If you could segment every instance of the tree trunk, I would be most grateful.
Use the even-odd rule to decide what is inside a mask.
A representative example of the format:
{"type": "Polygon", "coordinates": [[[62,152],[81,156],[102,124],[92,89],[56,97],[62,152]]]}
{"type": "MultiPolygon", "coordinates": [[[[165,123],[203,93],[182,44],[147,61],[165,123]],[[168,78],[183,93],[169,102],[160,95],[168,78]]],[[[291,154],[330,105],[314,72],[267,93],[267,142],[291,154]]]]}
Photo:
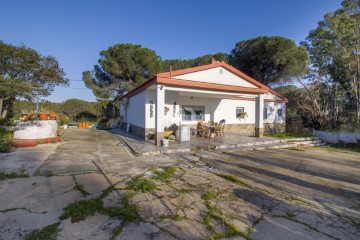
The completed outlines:
{"type": "Polygon", "coordinates": [[[4,107],[4,99],[5,101],[4,97],[0,97],[0,120],[5,118],[7,114],[7,111],[4,107]]]}

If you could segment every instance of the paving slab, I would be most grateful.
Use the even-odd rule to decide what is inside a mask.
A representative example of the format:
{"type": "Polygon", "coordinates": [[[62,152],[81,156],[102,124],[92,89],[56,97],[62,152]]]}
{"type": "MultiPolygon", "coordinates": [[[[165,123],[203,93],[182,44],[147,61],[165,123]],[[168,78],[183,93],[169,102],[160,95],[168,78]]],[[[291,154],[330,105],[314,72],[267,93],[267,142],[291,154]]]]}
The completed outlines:
{"type": "Polygon", "coordinates": [[[58,240],[80,239],[93,240],[108,240],[113,236],[112,230],[116,227],[120,226],[121,220],[117,219],[113,219],[101,214],[95,214],[97,215],[87,217],[84,221],[77,222],[73,222],[69,219],[62,221],[60,227],[60,231],[57,236],[58,240]]]}
{"type": "Polygon", "coordinates": [[[122,231],[120,235],[116,237],[116,240],[129,240],[127,239],[136,240],[150,240],[160,232],[160,229],[156,226],[150,223],[140,222],[138,223],[130,223],[125,226],[122,231]]]}
{"type": "Polygon", "coordinates": [[[253,233],[251,233],[250,237],[257,240],[286,240],[290,239],[295,240],[331,240],[335,239],[331,237],[319,232],[308,226],[300,223],[283,218],[272,218],[268,217],[258,223],[253,233]]]}
{"type": "Polygon", "coordinates": [[[17,171],[20,169],[24,169],[28,174],[33,175],[34,173],[55,150],[62,143],[58,143],[54,144],[40,144],[34,147],[21,148],[17,148],[16,152],[8,153],[0,153],[0,170],[8,172],[17,171]]]}

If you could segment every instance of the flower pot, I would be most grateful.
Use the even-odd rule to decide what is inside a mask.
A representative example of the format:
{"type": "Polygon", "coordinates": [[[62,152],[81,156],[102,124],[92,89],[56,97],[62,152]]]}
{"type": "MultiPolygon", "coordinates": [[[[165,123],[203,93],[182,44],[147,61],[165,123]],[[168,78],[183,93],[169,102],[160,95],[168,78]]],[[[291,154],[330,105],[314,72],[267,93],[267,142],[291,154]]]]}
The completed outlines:
{"type": "Polygon", "coordinates": [[[38,114],[39,120],[47,120],[48,118],[48,114],[38,114]]]}

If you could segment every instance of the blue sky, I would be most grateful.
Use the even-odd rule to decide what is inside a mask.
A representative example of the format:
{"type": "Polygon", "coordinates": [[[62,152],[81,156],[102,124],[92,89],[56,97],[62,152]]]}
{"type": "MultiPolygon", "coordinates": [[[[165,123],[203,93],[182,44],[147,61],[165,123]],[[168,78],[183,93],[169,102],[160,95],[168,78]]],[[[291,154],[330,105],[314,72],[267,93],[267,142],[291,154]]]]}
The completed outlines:
{"type": "MultiPolygon", "coordinates": [[[[15,45],[23,43],[44,55],[51,55],[57,58],[70,80],[81,80],[83,70],[92,70],[99,58],[99,52],[114,44],[121,43],[130,43],[139,44],[154,50],[162,59],[177,58],[194,58],[205,54],[221,52],[229,53],[238,41],[245,40],[262,35],[271,36],[281,36],[292,39],[297,43],[305,39],[311,29],[315,28],[325,13],[338,9],[341,5],[341,0],[201,0],[184,0],[180,1],[164,0],[65,0],[58,1],[42,0],[0,0],[0,40],[15,45]]],[[[53,101],[63,101],[70,98],[77,98],[90,101],[96,100],[89,89],[84,89],[84,84],[80,81],[72,81],[69,88],[57,87],[52,95],[46,99],[53,101]]]]}

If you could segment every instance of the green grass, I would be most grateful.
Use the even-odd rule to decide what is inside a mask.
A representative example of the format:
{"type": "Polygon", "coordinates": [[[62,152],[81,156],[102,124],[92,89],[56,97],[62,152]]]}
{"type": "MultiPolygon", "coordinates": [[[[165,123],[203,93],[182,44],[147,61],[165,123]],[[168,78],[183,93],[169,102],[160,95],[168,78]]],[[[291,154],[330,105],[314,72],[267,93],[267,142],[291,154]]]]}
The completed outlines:
{"type": "Polygon", "coordinates": [[[294,212],[289,211],[286,213],[287,217],[292,218],[296,216],[296,214],[292,213],[294,212]]]}
{"type": "Polygon", "coordinates": [[[217,174],[218,176],[230,181],[234,183],[242,185],[248,187],[250,187],[250,185],[244,181],[234,176],[225,174],[217,174]]]}
{"type": "Polygon", "coordinates": [[[291,138],[300,138],[309,137],[313,137],[315,136],[311,133],[289,133],[284,132],[280,133],[264,133],[264,136],[278,138],[284,139],[291,138]]]}
{"type": "Polygon", "coordinates": [[[224,218],[223,218],[215,212],[218,210],[213,206],[209,204],[208,205],[208,214],[203,218],[203,222],[206,226],[208,230],[212,231],[214,233],[208,238],[206,239],[211,240],[216,240],[225,238],[229,238],[235,236],[240,235],[241,233],[236,227],[231,224],[225,222],[224,218]],[[225,224],[226,228],[226,230],[224,233],[220,233],[214,232],[213,226],[211,224],[212,219],[217,219],[225,224]]]}
{"type": "Polygon", "coordinates": [[[56,240],[57,238],[57,233],[61,230],[57,227],[61,224],[59,223],[54,223],[56,224],[49,225],[40,230],[34,230],[32,231],[24,237],[24,240],[45,240],[43,239],[50,240],[56,240]]]}
{"type": "Polygon", "coordinates": [[[100,198],[96,198],[94,199],[77,201],[69,205],[63,209],[64,213],[58,218],[61,220],[67,219],[68,217],[75,218],[82,220],[89,216],[93,215],[98,212],[101,212],[103,208],[103,203],[101,199],[100,198]]]}
{"type": "Polygon", "coordinates": [[[28,174],[24,172],[17,171],[7,172],[0,171],[0,181],[6,180],[8,179],[25,178],[29,177],[29,174],[28,174]]]}
{"type": "Polygon", "coordinates": [[[219,193],[214,191],[210,191],[206,193],[207,194],[202,195],[202,199],[207,200],[211,200],[216,198],[219,194],[219,193]]]}
{"type": "Polygon", "coordinates": [[[154,175],[153,178],[153,179],[165,182],[168,181],[172,178],[176,171],[176,167],[175,166],[172,166],[168,167],[162,171],[158,170],[153,170],[154,175]]]}
{"type": "Polygon", "coordinates": [[[287,147],[289,148],[284,148],[286,149],[296,151],[306,151],[302,149],[297,147],[287,147]]]}
{"type": "Polygon", "coordinates": [[[13,137],[14,135],[13,131],[9,131],[0,127],[0,153],[5,153],[9,152],[11,146],[15,146],[14,145],[13,137]]]}
{"type": "Polygon", "coordinates": [[[185,193],[189,193],[193,191],[194,190],[188,189],[179,189],[178,192],[184,194],[185,193]]]}
{"type": "Polygon", "coordinates": [[[329,145],[325,146],[318,146],[318,148],[321,148],[331,152],[351,152],[360,153],[360,146],[356,145],[352,146],[346,146],[345,143],[330,143],[329,145]]]}
{"type": "Polygon", "coordinates": [[[75,176],[73,174],[73,180],[75,184],[75,187],[74,185],[73,190],[79,191],[83,196],[84,197],[88,196],[89,195],[91,194],[89,193],[85,190],[85,189],[83,184],[79,184],[76,180],[75,176]]]}
{"type": "Polygon", "coordinates": [[[154,190],[156,186],[154,182],[150,180],[143,177],[136,177],[134,181],[132,182],[128,188],[129,189],[139,192],[148,192],[154,190]]]}
{"type": "Polygon", "coordinates": [[[134,193],[129,193],[124,196],[122,203],[123,203],[123,207],[121,208],[105,208],[104,211],[107,215],[114,217],[117,217],[122,219],[122,223],[118,226],[114,228],[112,232],[112,236],[109,240],[115,240],[116,238],[121,232],[123,228],[128,222],[133,221],[137,221],[141,220],[138,210],[136,206],[130,204],[130,200],[134,195],[134,193]]]}

